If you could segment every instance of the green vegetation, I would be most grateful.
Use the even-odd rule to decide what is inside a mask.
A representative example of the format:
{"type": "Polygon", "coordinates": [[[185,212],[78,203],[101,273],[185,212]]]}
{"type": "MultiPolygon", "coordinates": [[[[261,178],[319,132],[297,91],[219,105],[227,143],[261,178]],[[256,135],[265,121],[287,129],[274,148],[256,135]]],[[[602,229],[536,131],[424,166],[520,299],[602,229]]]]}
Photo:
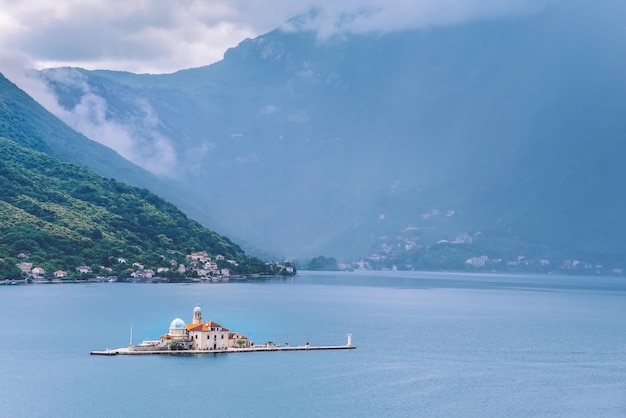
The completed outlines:
{"type": "Polygon", "coordinates": [[[92,172],[73,164],[62,162],[45,154],[22,147],[8,139],[0,138],[0,190],[0,279],[7,277],[14,278],[18,272],[14,265],[25,261],[44,268],[49,275],[56,270],[63,270],[73,275],[77,267],[83,265],[91,266],[94,274],[126,276],[130,274],[129,265],[116,262],[119,257],[126,258],[129,263],[142,263],[148,268],[169,267],[185,262],[185,256],[195,251],[206,251],[211,257],[221,253],[227,260],[234,260],[238,265],[226,264],[232,273],[249,274],[272,274],[273,267],[256,258],[246,256],[238,245],[190,220],[180,210],[147,190],[126,185],[115,180],[103,178],[92,172]]]}
{"type": "Polygon", "coordinates": [[[309,270],[322,271],[338,271],[339,269],[337,260],[333,257],[325,257],[320,255],[320,256],[313,258],[309,264],[308,267],[309,270]]]}

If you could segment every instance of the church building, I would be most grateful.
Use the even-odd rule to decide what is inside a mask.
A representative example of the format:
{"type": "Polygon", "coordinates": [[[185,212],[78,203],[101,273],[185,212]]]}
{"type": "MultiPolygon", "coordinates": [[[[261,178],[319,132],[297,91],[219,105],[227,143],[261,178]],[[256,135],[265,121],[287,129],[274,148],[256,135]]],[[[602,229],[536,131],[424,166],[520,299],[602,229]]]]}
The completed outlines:
{"type": "Polygon", "coordinates": [[[200,306],[196,306],[193,311],[193,318],[192,323],[186,324],[182,319],[178,318],[174,319],[170,324],[170,329],[168,333],[161,336],[161,344],[167,345],[171,348],[181,350],[223,350],[251,347],[253,344],[248,338],[238,333],[231,332],[226,328],[213,321],[202,322],[202,310],[200,306]]]}

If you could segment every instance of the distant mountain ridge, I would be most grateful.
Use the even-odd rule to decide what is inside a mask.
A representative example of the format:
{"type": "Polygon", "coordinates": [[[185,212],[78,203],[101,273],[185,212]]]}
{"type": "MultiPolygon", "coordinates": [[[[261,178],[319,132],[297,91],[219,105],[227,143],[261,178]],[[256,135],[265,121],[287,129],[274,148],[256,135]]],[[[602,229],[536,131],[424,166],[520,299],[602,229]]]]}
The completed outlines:
{"type": "MultiPolygon", "coordinates": [[[[539,257],[618,263],[626,256],[621,244],[626,228],[621,220],[626,204],[620,197],[626,175],[621,168],[626,128],[620,109],[626,108],[626,58],[618,52],[624,29],[610,11],[624,8],[616,1],[593,6],[581,1],[549,3],[543,11],[533,15],[391,34],[344,35],[321,42],[314,33],[273,31],[227,51],[224,60],[213,65],[165,75],[139,75],[107,71],[51,70],[41,72],[68,111],[85,94],[55,72],[70,71],[108,104],[110,120],[130,124],[146,103],[158,118],[160,131],[176,151],[179,177],[208,199],[211,216],[225,231],[258,244],[262,242],[288,256],[328,254],[346,258],[377,252],[402,251],[403,243],[381,248],[382,237],[396,237],[408,230],[419,232],[406,247],[425,248],[467,233],[484,253],[509,248],[511,258],[519,251],[532,251],[539,257]],[[433,211],[452,215],[437,223],[433,211]]],[[[147,136],[142,143],[149,148],[152,141],[147,136]]]]}

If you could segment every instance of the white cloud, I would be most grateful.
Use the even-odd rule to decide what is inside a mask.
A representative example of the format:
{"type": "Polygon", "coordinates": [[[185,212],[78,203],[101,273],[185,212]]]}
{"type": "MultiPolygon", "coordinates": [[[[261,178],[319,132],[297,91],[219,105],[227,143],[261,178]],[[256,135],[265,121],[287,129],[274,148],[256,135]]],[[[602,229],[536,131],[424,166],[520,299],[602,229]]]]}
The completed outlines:
{"type": "Polygon", "coordinates": [[[170,140],[159,133],[159,121],[149,104],[144,102],[136,103],[142,112],[141,116],[133,119],[132,123],[128,125],[111,119],[108,115],[108,105],[105,99],[93,93],[89,87],[83,80],[81,74],[71,69],[59,69],[51,73],[55,79],[82,90],[82,95],[79,102],[70,110],[63,108],[57,104],[47,108],[51,112],[77,131],[90,138],[116,151],[123,157],[158,176],[165,177],[172,177],[176,171],[177,159],[177,154],[170,140]]]}
{"type": "Polygon", "coordinates": [[[468,20],[531,12],[543,6],[546,0],[275,0],[271,3],[259,0],[171,0],[167,1],[143,0],[128,2],[117,0],[30,0],[26,2],[0,0],[0,50],[5,53],[19,51],[31,57],[36,68],[60,66],[77,66],[90,69],[109,69],[139,72],[166,72],[209,64],[220,59],[227,48],[234,46],[247,37],[253,37],[285,24],[289,18],[316,9],[316,18],[305,21],[304,28],[317,29],[322,37],[339,31],[390,31],[411,28],[452,24],[468,20]]]}
{"type": "Polygon", "coordinates": [[[29,67],[27,59],[22,55],[14,55],[0,54],[0,60],[6,70],[5,74],[45,108],[68,125],[85,136],[114,150],[128,160],[158,176],[165,177],[174,177],[178,171],[177,164],[178,160],[176,151],[170,139],[160,133],[159,120],[150,105],[145,102],[137,102],[136,106],[142,111],[140,115],[127,124],[116,121],[108,116],[108,104],[104,98],[93,93],[79,72],[72,69],[60,68],[48,73],[50,77],[81,92],[80,99],[72,109],[66,109],[60,105],[55,95],[49,88],[47,84],[36,75],[28,75],[25,69],[29,67]]]}
{"type": "Polygon", "coordinates": [[[299,24],[288,24],[283,26],[288,29],[298,27],[317,30],[320,36],[324,37],[343,32],[363,33],[372,31],[382,32],[450,25],[478,19],[496,18],[512,15],[536,12],[545,6],[548,0],[389,0],[345,0],[338,2],[320,0],[313,5],[312,12],[304,18],[299,20],[299,24]]]}
{"type": "Polygon", "coordinates": [[[32,56],[37,68],[72,65],[93,69],[100,68],[126,70],[138,72],[164,72],[206,64],[220,59],[225,49],[256,33],[251,27],[237,18],[238,12],[226,1],[135,1],[131,2],[115,1],[83,1],[73,0],[14,2],[10,0],[0,0],[0,23],[11,23],[0,26],[0,50],[14,49],[23,51],[32,56]]]}
{"type": "MultiPolygon", "coordinates": [[[[108,117],[106,100],[93,93],[81,79],[79,73],[66,70],[57,72],[57,77],[75,77],[71,82],[80,87],[83,93],[79,103],[70,111],[61,107],[56,98],[40,80],[25,76],[24,69],[73,66],[91,69],[106,69],[160,73],[209,64],[220,59],[227,48],[234,46],[247,37],[253,37],[276,28],[316,30],[321,37],[347,32],[382,32],[451,24],[477,19],[492,18],[535,11],[545,6],[546,0],[275,0],[269,6],[267,1],[255,0],[140,0],[128,2],[120,0],[30,0],[26,2],[0,0],[0,70],[51,112],[83,134],[115,150],[127,159],[161,176],[176,172],[177,155],[169,139],[159,134],[158,121],[148,104],[140,104],[144,115],[130,127],[108,117]],[[296,15],[303,16],[296,25],[284,23],[296,15]]],[[[293,112],[288,119],[294,122],[305,122],[309,119],[305,111],[293,112]]],[[[269,104],[259,110],[259,115],[268,115],[280,110],[269,104]]],[[[257,155],[243,155],[236,160],[241,163],[256,162],[257,155]]],[[[302,72],[301,76],[316,77],[313,73],[302,72]]]]}

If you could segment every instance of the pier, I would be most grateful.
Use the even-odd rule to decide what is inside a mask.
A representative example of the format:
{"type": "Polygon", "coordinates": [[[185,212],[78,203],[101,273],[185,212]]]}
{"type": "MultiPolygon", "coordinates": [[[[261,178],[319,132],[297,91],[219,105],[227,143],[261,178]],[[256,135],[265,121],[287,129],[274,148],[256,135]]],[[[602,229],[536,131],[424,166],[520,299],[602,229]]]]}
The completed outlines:
{"type": "Polygon", "coordinates": [[[148,350],[138,349],[134,346],[114,349],[110,349],[99,351],[90,351],[91,355],[109,356],[122,355],[202,355],[211,354],[234,353],[256,352],[279,351],[300,351],[323,350],[336,350],[355,349],[357,346],[351,345],[325,346],[313,346],[309,345],[299,346],[289,346],[267,345],[255,346],[243,348],[234,348],[211,350],[171,350],[167,349],[155,350],[148,350]]]}

